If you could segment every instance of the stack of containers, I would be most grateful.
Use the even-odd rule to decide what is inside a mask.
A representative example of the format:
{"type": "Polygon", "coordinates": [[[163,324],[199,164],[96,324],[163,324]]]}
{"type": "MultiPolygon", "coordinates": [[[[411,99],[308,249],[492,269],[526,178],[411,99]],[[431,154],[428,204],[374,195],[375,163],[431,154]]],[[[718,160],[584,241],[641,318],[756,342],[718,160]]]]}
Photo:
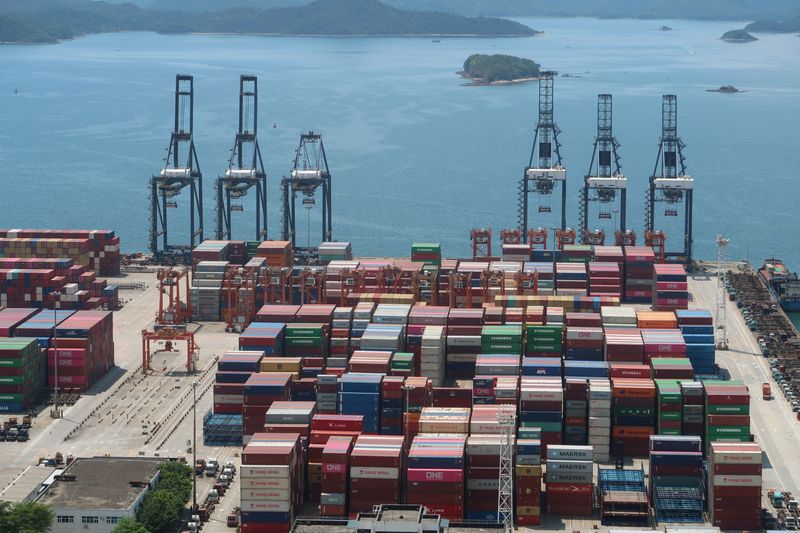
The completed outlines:
{"type": "Polygon", "coordinates": [[[401,376],[384,376],[381,384],[380,429],[380,433],[384,435],[402,435],[403,423],[403,394],[404,378],[401,376]]]}
{"type": "Polygon", "coordinates": [[[652,308],[655,311],[668,311],[683,310],[687,309],[689,299],[688,286],[686,270],[684,266],[680,264],[658,264],[654,266],[654,276],[655,292],[653,293],[652,308]]]}
{"type": "Polygon", "coordinates": [[[267,267],[291,267],[293,262],[293,249],[290,241],[264,241],[259,244],[256,253],[257,256],[266,258],[267,267]]]}
{"type": "Polygon", "coordinates": [[[474,309],[466,309],[452,308],[449,313],[447,327],[447,354],[446,375],[451,378],[472,378],[475,374],[475,362],[478,354],[482,352],[482,330],[485,312],[484,308],[474,309]]]}
{"type": "Polygon", "coordinates": [[[334,361],[334,366],[342,368],[350,352],[350,339],[353,315],[353,307],[337,307],[334,311],[333,320],[331,326],[330,348],[328,361],[326,366],[332,364],[331,359],[336,359],[339,361],[334,361]]]}
{"type": "Polygon", "coordinates": [[[526,342],[525,355],[529,357],[548,357],[561,358],[564,349],[563,344],[563,326],[559,325],[532,325],[528,324],[526,327],[526,342]]]}
{"type": "Polygon", "coordinates": [[[239,241],[233,240],[229,242],[229,261],[234,264],[243,265],[248,261],[247,246],[246,241],[239,241]]]}
{"type": "Polygon", "coordinates": [[[624,297],[626,301],[633,303],[651,303],[654,291],[653,273],[653,269],[655,261],[655,256],[652,249],[648,247],[624,246],[625,264],[625,284],[624,297]]]}
{"type": "Polygon", "coordinates": [[[676,314],[677,320],[686,345],[686,354],[693,366],[695,374],[716,374],[715,353],[715,342],[712,312],[704,310],[677,310],[676,314]]]}
{"type": "Polygon", "coordinates": [[[652,378],[651,369],[648,365],[640,364],[610,363],[609,366],[609,376],[613,378],[652,378]]]}
{"type": "Polygon", "coordinates": [[[502,446],[503,436],[495,434],[474,435],[467,438],[466,447],[467,464],[466,473],[466,478],[465,517],[470,520],[479,520],[496,521],[497,517],[498,468],[502,446]]]}
{"type": "Polygon", "coordinates": [[[682,421],[681,434],[702,437],[704,436],[705,417],[704,404],[704,388],[702,382],[696,381],[681,381],[680,384],[682,400],[682,421]]]}
{"type": "Polygon", "coordinates": [[[47,311],[38,313],[19,325],[15,327],[14,335],[18,337],[33,337],[37,339],[41,348],[46,349],[50,347],[51,339],[53,336],[53,331],[56,326],[74,314],[75,311],[69,310],[57,310],[52,312],[47,311]]]}
{"type": "Polygon", "coordinates": [[[650,379],[612,378],[613,404],[613,417],[612,446],[615,452],[622,450],[622,454],[626,457],[647,457],[649,450],[649,437],[654,434],[656,390],[654,382],[650,379]]]}
{"type": "Polygon", "coordinates": [[[244,385],[251,375],[259,372],[263,353],[259,351],[233,351],[224,353],[219,360],[213,388],[213,414],[219,414],[242,415],[242,409],[244,402],[244,385]]]}
{"type": "Polygon", "coordinates": [[[254,322],[281,323],[289,323],[294,322],[301,305],[296,305],[272,304],[268,304],[261,307],[257,313],[254,322]]]}
{"type": "Polygon", "coordinates": [[[522,327],[518,325],[506,325],[502,326],[496,325],[494,326],[483,326],[481,333],[481,353],[486,354],[507,354],[522,355],[522,327]]]}
{"type": "Polygon", "coordinates": [[[680,385],[677,380],[669,379],[655,379],[657,394],[658,417],[657,422],[657,435],[681,435],[682,423],[682,415],[683,409],[680,385]]]}
{"type": "Polygon", "coordinates": [[[420,371],[420,375],[425,376],[430,378],[433,386],[441,386],[444,378],[446,343],[445,328],[442,326],[425,326],[421,341],[420,371]]]}
{"type": "MultiPolygon", "coordinates": [[[[680,331],[676,329],[642,329],[641,334],[644,345],[644,363],[649,365],[651,358],[660,358],[664,357],[675,358],[685,358],[685,354],[686,346],[680,331]]],[[[691,367],[690,363],[687,359],[688,366],[691,367]]]]}
{"type": "Polygon", "coordinates": [[[560,262],[556,264],[556,291],[558,295],[571,296],[586,296],[588,289],[588,279],[585,262],[560,262]]]}
{"type": "Polygon", "coordinates": [[[497,418],[502,414],[516,416],[516,410],[514,405],[477,405],[473,406],[469,426],[469,435],[501,434],[502,430],[497,418]]]}
{"type": "Polygon", "coordinates": [[[636,311],[633,307],[602,306],[600,311],[603,329],[633,329],[637,328],[636,311]]]}
{"type": "Polygon", "coordinates": [[[241,532],[246,533],[288,533],[292,528],[297,508],[302,505],[304,472],[300,439],[299,434],[278,434],[256,433],[242,452],[241,481],[241,532]]]}
{"type": "Polygon", "coordinates": [[[705,445],[708,450],[712,442],[750,442],[750,397],[747,387],[739,382],[716,382],[704,381],[705,393],[706,431],[705,445]]]}
{"type": "Polygon", "coordinates": [[[613,263],[617,265],[622,272],[625,262],[625,258],[622,246],[594,246],[593,253],[594,261],[604,263],[613,263]]]}
{"type": "Polygon", "coordinates": [[[520,356],[515,354],[481,354],[477,356],[475,372],[477,376],[485,377],[494,376],[518,376],[520,372],[520,356]]]}
{"type": "Polygon", "coordinates": [[[378,434],[380,430],[380,414],[382,374],[354,373],[345,373],[339,380],[339,406],[338,410],[340,414],[357,415],[362,415],[364,432],[368,434],[378,434]]]}
{"type": "Polygon", "coordinates": [[[602,327],[581,327],[567,326],[566,331],[566,349],[565,360],[588,361],[604,361],[604,333],[602,327]]]}
{"type": "Polygon", "coordinates": [[[17,413],[35,406],[41,397],[44,387],[45,368],[40,345],[35,338],[25,337],[0,338],[0,413],[17,413]]]}
{"type": "Polygon", "coordinates": [[[348,261],[352,260],[352,248],[350,242],[324,242],[320,244],[318,251],[320,261],[327,264],[331,261],[348,261]]]}
{"type": "Polygon", "coordinates": [[[215,261],[227,262],[229,259],[229,241],[213,240],[205,240],[192,250],[192,259],[195,266],[202,261],[215,261]]]}
{"type": "Polygon", "coordinates": [[[694,376],[693,369],[689,359],[677,357],[654,357],[650,359],[650,364],[652,371],[652,378],[657,379],[693,380],[694,376]]]}
{"type": "Polygon", "coordinates": [[[111,311],[77,311],[55,327],[58,350],[51,347],[48,351],[48,386],[55,385],[55,365],[58,364],[59,370],[58,375],[59,387],[70,388],[86,391],[110,369],[114,366],[113,318],[111,311]]]}
{"type": "Polygon", "coordinates": [[[599,468],[598,473],[598,491],[600,498],[600,511],[601,521],[603,525],[645,526],[649,524],[650,516],[650,509],[648,496],[644,481],[645,475],[643,470],[615,469],[599,468]]]}
{"type": "Polygon", "coordinates": [[[1,257],[73,258],[79,266],[87,266],[102,276],[115,276],[120,274],[120,238],[116,236],[113,230],[47,230],[25,229],[0,230],[0,235],[3,239],[0,248],[1,257]]]}
{"type": "Polygon", "coordinates": [[[580,263],[586,264],[591,261],[593,254],[593,245],[571,244],[565,244],[563,246],[560,260],[565,262],[580,263]]]}
{"type": "Polygon", "coordinates": [[[442,260],[441,247],[441,243],[413,243],[411,249],[411,260],[415,262],[421,262],[427,265],[431,265],[440,266],[442,260]]]}
{"type": "Polygon", "coordinates": [[[265,431],[268,433],[299,433],[304,444],[306,444],[311,432],[311,423],[316,411],[315,401],[274,401],[265,414],[265,431]]]}
{"type": "Polygon", "coordinates": [[[390,370],[390,375],[407,377],[414,374],[415,361],[418,360],[413,353],[407,352],[395,352],[392,356],[390,370]]]}
{"type": "Polygon", "coordinates": [[[565,516],[592,516],[594,491],[593,484],[593,452],[591,446],[547,446],[546,483],[546,491],[547,513],[565,516]]]}
{"type": "Polygon", "coordinates": [[[359,262],[350,260],[332,260],[327,263],[325,271],[325,295],[328,302],[337,302],[342,300],[342,279],[341,275],[345,270],[350,271],[358,270],[359,262]]]}
{"type": "Polygon", "coordinates": [[[712,525],[724,530],[761,530],[762,465],[763,452],[757,443],[719,443],[711,443],[709,461],[708,506],[712,525]]]}
{"type": "Polygon", "coordinates": [[[322,452],[322,477],[320,507],[320,516],[336,516],[340,517],[347,516],[347,507],[349,463],[350,455],[354,441],[353,437],[347,436],[334,436],[329,438],[322,452]]]}
{"type": "Polygon", "coordinates": [[[581,378],[564,378],[564,385],[565,408],[564,419],[564,426],[563,443],[567,445],[586,445],[588,441],[588,434],[587,430],[588,426],[588,383],[587,379],[581,378]]]}
{"type": "Polygon", "coordinates": [[[397,503],[401,501],[402,478],[401,474],[404,469],[404,438],[396,436],[383,436],[359,435],[350,455],[350,483],[349,516],[354,517],[360,512],[372,512],[374,505],[397,503]]]}
{"type": "Polygon", "coordinates": [[[541,428],[541,444],[545,450],[550,445],[562,444],[562,431],[564,400],[564,393],[561,377],[527,377],[523,376],[520,381],[520,399],[519,403],[521,428],[541,428]]]}
{"type": "MultiPolygon", "coordinates": [[[[537,290],[537,294],[546,296],[555,294],[554,290],[555,286],[555,275],[552,262],[526,262],[523,266],[523,272],[527,274],[538,273],[537,290]]],[[[537,251],[533,251],[535,254],[537,251]]]]}
{"type": "Polygon", "coordinates": [[[650,491],[657,522],[703,522],[703,504],[702,497],[703,475],[703,461],[702,444],[698,436],[662,436],[651,436],[649,457],[650,469],[650,491]]]}
{"type": "Polygon", "coordinates": [[[360,340],[360,348],[364,350],[378,350],[392,352],[403,351],[404,347],[405,330],[405,326],[392,324],[370,324],[364,332],[360,340]]]}
{"type": "Polygon", "coordinates": [[[329,325],[324,323],[309,323],[299,323],[287,324],[285,329],[284,354],[290,356],[304,357],[303,366],[307,368],[314,368],[314,376],[323,372],[328,353],[330,334],[329,325]]]}
{"type": "Polygon", "coordinates": [[[338,375],[328,373],[317,376],[316,389],[316,393],[317,409],[319,413],[326,414],[336,414],[338,402],[338,375]]]}
{"type": "Polygon", "coordinates": [[[361,338],[366,330],[371,321],[375,306],[374,302],[359,302],[354,306],[353,321],[351,332],[351,340],[350,345],[352,350],[360,348],[361,338]]]}
{"type": "MultiPolygon", "coordinates": [[[[23,308],[0,308],[0,337],[10,337],[15,335],[17,327],[34,317],[39,311],[39,309],[23,308]]],[[[53,317],[52,313],[46,313],[53,317]]]]}
{"type": "Polygon", "coordinates": [[[365,373],[388,374],[390,366],[390,362],[392,354],[389,352],[376,351],[356,350],[348,361],[347,367],[347,371],[351,373],[365,373]]]}
{"type": "Polygon", "coordinates": [[[542,486],[541,443],[538,439],[531,438],[522,435],[526,432],[522,430],[516,444],[515,489],[515,514],[518,527],[537,526],[541,524],[542,508],[541,494],[542,486]]]}
{"type": "Polygon", "coordinates": [[[589,379],[589,401],[588,444],[593,448],[593,460],[598,463],[608,463],[610,458],[612,390],[610,379],[589,379]]]}
{"type": "Polygon", "coordinates": [[[423,407],[420,416],[418,426],[420,434],[441,434],[464,435],[469,434],[470,430],[471,408],[445,407],[423,407]]]}
{"type": "Polygon", "coordinates": [[[209,411],[204,417],[203,422],[203,442],[205,446],[213,447],[218,446],[236,446],[241,447],[243,441],[242,414],[215,414],[209,411]]]}
{"type": "Polygon", "coordinates": [[[634,363],[640,365],[644,362],[644,342],[641,335],[641,330],[634,328],[619,328],[615,326],[614,328],[606,328],[604,331],[604,342],[605,360],[611,363],[634,363]]]}
{"type": "Polygon", "coordinates": [[[239,338],[239,346],[240,350],[257,351],[262,352],[266,355],[284,355],[284,342],[286,327],[284,323],[268,322],[252,322],[241,334],[239,338]]]}
{"type": "MultiPolygon", "coordinates": [[[[449,308],[441,306],[431,306],[416,304],[411,309],[408,318],[408,333],[406,345],[406,349],[417,357],[415,359],[416,365],[413,370],[415,375],[419,375],[420,370],[422,350],[422,337],[427,327],[432,326],[439,326],[443,327],[443,341],[446,341],[445,328],[447,323],[449,308]]],[[[446,348],[446,343],[442,348],[442,358],[441,365],[443,373],[445,364],[444,359],[446,348]]],[[[425,350],[432,353],[434,350],[425,350]]]]}
{"type": "Polygon", "coordinates": [[[413,439],[408,455],[406,503],[424,505],[433,513],[450,520],[460,520],[464,518],[464,505],[465,479],[464,475],[466,436],[432,436],[418,435],[413,439]]]}
{"type": "Polygon", "coordinates": [[[432,402],[432,392],[433,388],[429,379],[424,377],[409,377],[405,379],[404,394],[403,435],[410,439],[419,432],[419,421],[422,409],[431,406],[432,402]]]}
{"type": "Polygon", "coordinates": [[[250,376],[245,383],[243,389],[243,433],[247,437],[263,431],[266,420],[266,413],[274,401],[288,401],[290,397],[290,391],[292,376],[288,373],[258,373],[250,376]]]}
{"type": "Polygon", "coordinates": [[[560,359],[545,357],[523,357],[522,364],[521,375],[533,377],[541,376],[560,377],[562,374],[562,364],[560,359]]]}
{"type": "MultiPolygon", "coordinates": [[[[195,260],[190,293],[192,305],[191,312],[193,321],[219,321],[221,317],[221,302],[223,295],[222,287],[228,264],[227,260],[195,260]]],[[[194,250],[193,257],[197,256],[197,249],[194,250]]],[[[209,241],[205,241],[202,246],[209,241]]],[[[227,252],[223,255],[227,257],[227,252]]]]}
{"type": "Polygon", "coordinates": [[[525,244],[503,243],[501,247],[502,257],[502,261],[513,262],[522,262],[530,260],[530,247],[525,244]]]}
{"type": "Polygon", "coordinates": [[[589,276],[589,294],[593,296],[604,296],[622,298],[622,274],[619,266],[615,263],[590,262],[588,266],[589,276]]]}

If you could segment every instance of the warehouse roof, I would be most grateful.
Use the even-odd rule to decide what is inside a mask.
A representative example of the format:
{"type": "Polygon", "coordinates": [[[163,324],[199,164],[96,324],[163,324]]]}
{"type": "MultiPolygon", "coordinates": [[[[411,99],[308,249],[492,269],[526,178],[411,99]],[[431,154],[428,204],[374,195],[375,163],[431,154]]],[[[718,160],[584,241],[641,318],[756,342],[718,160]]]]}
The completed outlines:
{"type": "Polygon", "coordinates": [[[132,505],[153,480],[163,459],[151,458],[125,458],[96,457],[76,459],[40,497],[39,502],[56,508],[90,509],[126,509],[132,505]]]}

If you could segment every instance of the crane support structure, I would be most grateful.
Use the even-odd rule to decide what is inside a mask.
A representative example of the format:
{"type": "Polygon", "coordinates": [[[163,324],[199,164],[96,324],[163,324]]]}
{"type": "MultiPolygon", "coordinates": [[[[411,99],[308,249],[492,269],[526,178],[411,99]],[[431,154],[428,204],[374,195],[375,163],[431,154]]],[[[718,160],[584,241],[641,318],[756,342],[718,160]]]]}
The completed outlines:
{"type": "Polygon", "coordinates": [[[155,324],[162,325],[174,325],[186,323],[190,320],[191,312],[190,272],[188,268],[178,268],[166,267],[158,270],[157,275],[159,294],[159,306],[155,324]],[[181,280],[184,286],[183,299],[181,292],[181,280]]]}
{"type": "Polygon", "coordinates": [[[683,218],[683,249],[671,251],[665,250],[664,254],[667,260],[671,260],[692,263],[693,230],[692,226],[693,212],[693,199],[694,179],[686,173],[685,160],[683,153],[684,143],[678,135],[677,122],[677,95],[664,95],[662,101],[662,133],[659,145],[659,150],[653,174],[651,178],[647,195],[645,232],[655,232],[664,229],[656,227],[657,220],[656,205],[661,202],[666,206],[663,217],[683,218]]]}
{"type": "Polygon", "coordinates": [[[204,240],[202,176],[193,139],[193,122],[194,96],[193,75],[176,75],[175,96],[174,125],[171,135],[164,166],[158,175],[152,176],[150,180],[150,250],[157,257],[181,255],[185,258],[190,257],[191,251],[196,245],[204,240]],[[187,187],[189,188],[189,241],[181,244],[173,244],[169,237],[168,210],[179,207],[175,198],[187,187]]]}
{"type": "Polygon", "coordinates": [[[585,177],[579,204],[579,217],[580,239],[583,244],[603,244],[599,235],[605,235],[602,229],[593,230],[590,226],[590,204],[595,201],[599,206],[598,218],[602,220],[611,220],[613,215],[613,231],[609,233],[626,232],[626,203],[627,179],[621,172],[620,157],[618,153],[620,145],[613,134],[613,102],[611,94],[599,94],[598,98],[597,115],[597,135],[595,139],[593,154],[588,173],[585,177]]]}
{"type": "Polygon", "coordinates": [[[539,116],[532,149],[528,165],[525,169],[519,184],[518,199],[518,226],[523,239],[527,239],[530,207],[530,195],[534,194],[539,198],[538,214],[548,214],[552,212],[550,201],[556,190],[560,188],[561,198],[559,227],[566,230],[566,170],[562,165],[562,160],[558,138],[560,131],[554,120],[554,71],[542,71],[539,83],[539,116]]]}
{"type": "Polygon", "coordinates": [[[238,127],[227,170],[223,176],[219,176],[216,181],[216,239],[229,241],[232,237],[232,212],[244,211],[244,206],[235,202],[246,196],[250,190],[255,187],[255,240],[260,241],[267,240],[267,188],[266,175],[257,136],[258,127],[258,82],[256,76],[242,75],[240,79],[238,127]]]}
{"type": "Polygon", "coordinates": [[[331,177],[324,145],[320,134],[311,131],[306,134],[301,134],[299,145],[296,151],[292,169],[289,176],[283,178],[281,183],[283,195],[282,216],[282,240],[291,241],[296,254],[302,257],[313,255],[319,247],[311,245],[310,211],[316,203],[315,196],[317,189],[322,188],[322,221],[321,242],[332,241],[331,186],[331,177]],[[298,194],[302,195],[302,205],[309,210],[308,242],[306,248],[297,246],[297,220],[296,201],[298,194]]]}
{"type": "Polygon", "coordinates": [[[157,325],[154,331],[142,330],[142,371],[145,374],[152,369],[150,363],[153,352],[151,342],[165,341],[165,351],[172,351],[172,344],[179,341],[185,341],[187,344],[187,360],[186,369],[189,373],[194,372],[197,358],[197,351],[200,347],[195,343],[194,333],[186,331],[185,327],[175,327],[169,326],[159,327],[157,325]]]}

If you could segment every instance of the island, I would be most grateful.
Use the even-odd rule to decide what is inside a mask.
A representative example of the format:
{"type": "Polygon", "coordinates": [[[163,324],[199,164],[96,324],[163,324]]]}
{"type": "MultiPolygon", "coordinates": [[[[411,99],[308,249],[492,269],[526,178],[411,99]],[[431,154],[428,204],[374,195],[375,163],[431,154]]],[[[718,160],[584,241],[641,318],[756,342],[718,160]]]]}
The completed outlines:
{"type": "Polygon", "coordinates": [[[735,43],[745,43],[759,40],[756,37],[744,30],[732,30],[723,34],[721,38],[723,41],[735,43]]]}
{"type": "Polygon", "coordinates": [[[216,34],[349,36],[449,36],[522,37],[535,35],[539,32],[525,25],[508,19],[489,17],[469,17],[439,12],[402,10],[385,4],[377,0],[317,0],[303,5],[266,9],[254,7],[230,7],[222,11],[212,12],[192,11],[172,12],[166,17],[164,11],[143,8],[130,3],[115,4],[90,0],[72,0],[64,5],[43,10],[10,12],[0,10],[0,43],[53,43],[89,34],[128,31],[149,31],[167,34],[189,34],[193,33],[216,34]]]}
{"type": "Polygon", "coordinates": [[[706,92],[729,93],[738,93],[745,92],[731,85],[725,85],[715,89],[707,89],[706,92]]]}
{"type": "Polygon", "coordinates": [[[463,70],[457,73],[470,81],[469,85],[495,85],[526,82],[538,80],[541,66],[532,60],[508,55],[497,54],[493,55],[473,54],[467,58],[463,65],[463,70]]]}
{"type": "Polygon", "coordinates": [[[671,31],[674,29],[671,27],[666,25],[662,25],[659,30],[659,31],[666,32],[671,31]]]}
{"type": "Polygon", "coordinates": [[[745,28],[745,30],[753,32],[764,32],[787,33],[792,33],[800,31],[800,14],[795,16],[770,19],[761,19],[749,24],[745,28]]]}

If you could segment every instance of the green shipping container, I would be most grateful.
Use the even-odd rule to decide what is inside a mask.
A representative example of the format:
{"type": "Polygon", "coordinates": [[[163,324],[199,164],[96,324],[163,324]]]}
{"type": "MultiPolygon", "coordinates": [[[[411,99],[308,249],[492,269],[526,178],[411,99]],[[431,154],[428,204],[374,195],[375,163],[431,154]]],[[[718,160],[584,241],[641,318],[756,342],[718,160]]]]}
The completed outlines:
{"type": "Polygon", "coordinates": [[[750,414],[750,409],[749,405],[707,405],[706,410],[707,414],[714,414],[745,415],[750,414]]]}
{"type": "Polygon", "coordinates": [[[747,437],[749,440],[750,430],[749,426],[708,426],[706,433],[709,439],[722,438],[743,438],[747,437]]]}
{"type": "Polygon", "coordinates": [[[682,420],[682,412],[662,412],[659,415],[659,420],[670,421],[682,420]]]}
{"type": "Polygon", "coordinates": [[[8,386],[13,385],[23,385],[23,377],[19,376],[0,376],[0,385],[4,385],[8,386]]]}

